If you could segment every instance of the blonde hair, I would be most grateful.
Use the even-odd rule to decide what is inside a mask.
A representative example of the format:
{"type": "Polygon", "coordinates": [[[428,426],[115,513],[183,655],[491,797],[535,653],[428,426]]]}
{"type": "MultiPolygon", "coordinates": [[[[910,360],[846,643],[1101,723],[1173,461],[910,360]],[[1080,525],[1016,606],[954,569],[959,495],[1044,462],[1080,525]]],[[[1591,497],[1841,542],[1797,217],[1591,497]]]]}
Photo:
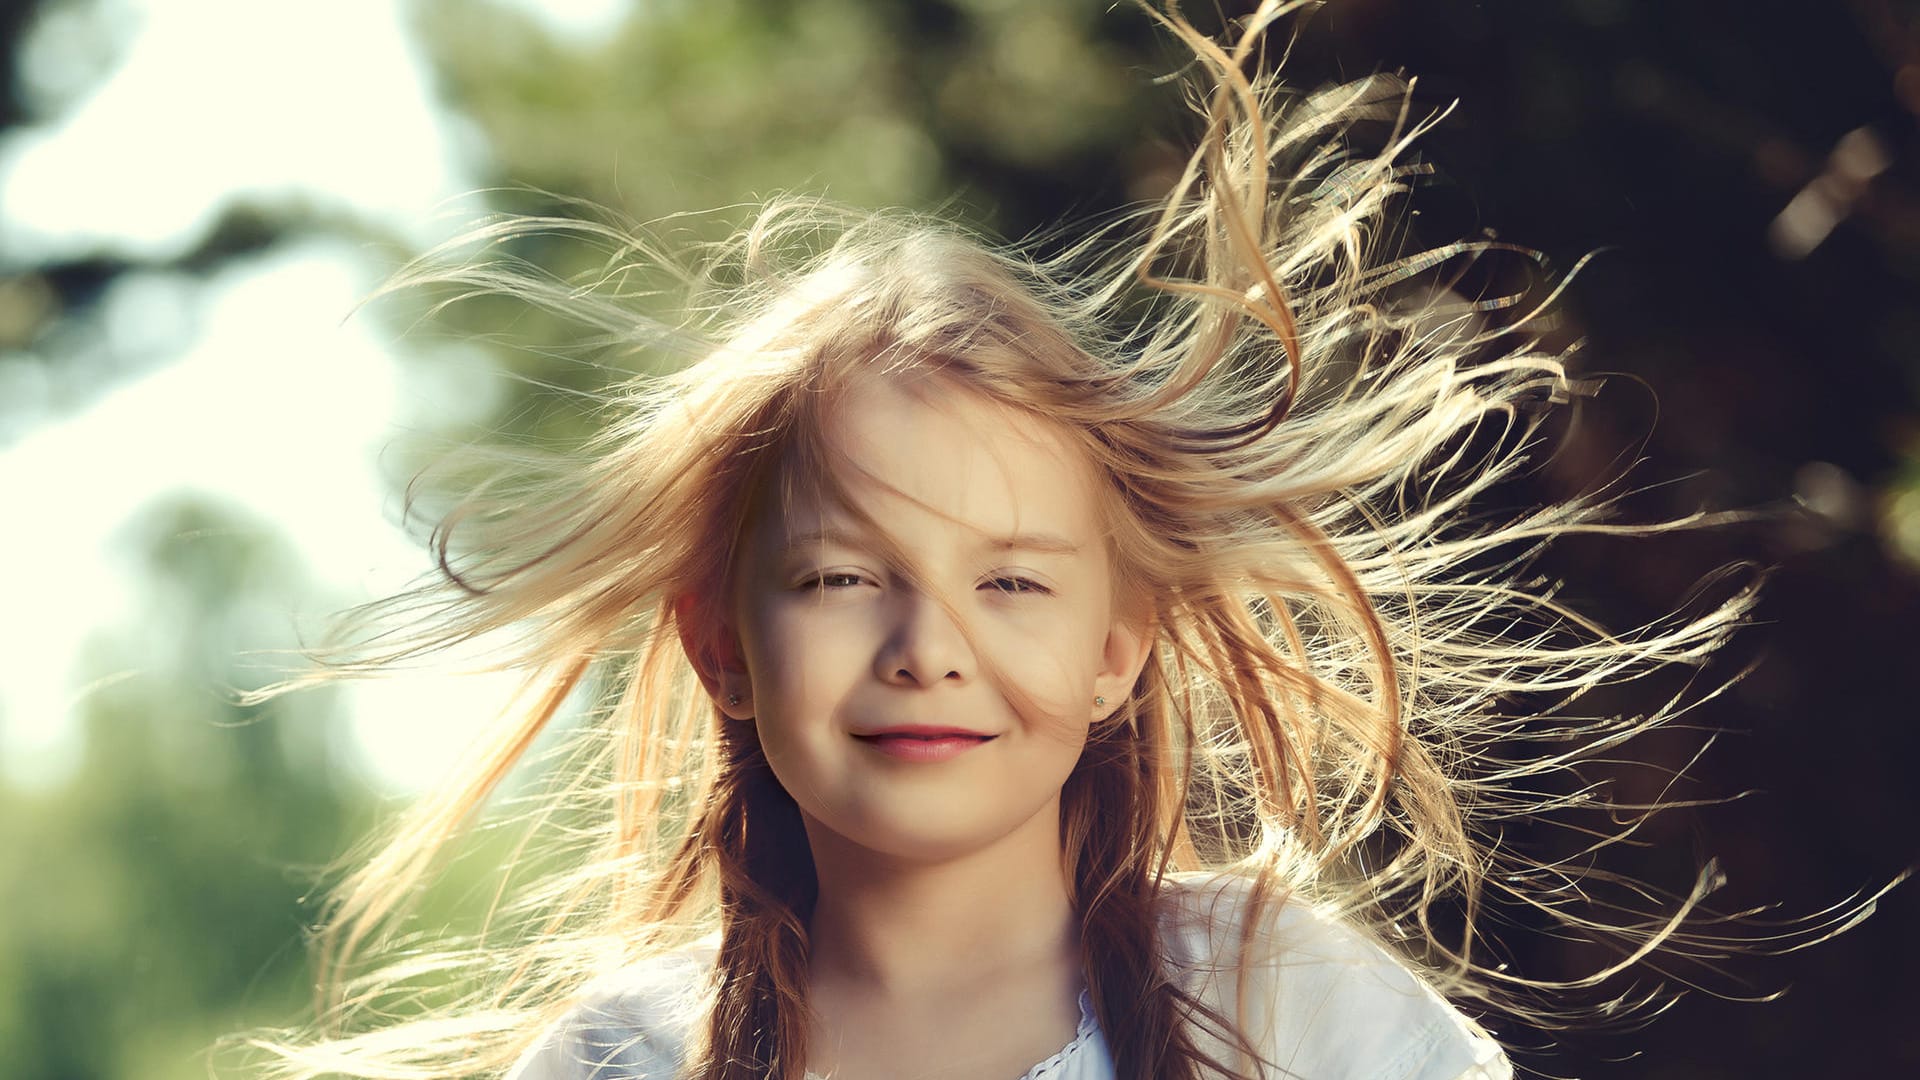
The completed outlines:
{"type": "MultiPolygon", "coordinates": [[[[1088,944],[1090,988],[1122,1077],[1197,1077],[1236,1069],[1198,1052],[1189,1024],[1233,1032],[1164,971],[1152,904],[1166,872],[1221,868],[1252,879],[1256,905],[1289,897],[1331,905],[1380,936],[1456,1000],[1548,1017],[1554,991],[1593,986],[1662,948],[1710,955],[1717,939],[1681,931],[1706,888],[1627,912],[1583,907],[1577,868],[1531,860],[1496,843],[1500,821],[1605,801],[1602,791],[1532,791],[1680,714],[1683,702],[1613,721],[1502,711],[1510,697],[1580,692],[1709,656],[1752,608],[1751,583],[1719,602],[1626,632],[1607,632],[1523,578],[1542,544],[1576,531],[1638,535],[1702,523],[1610,524],[1604,493],[1497,519],[1475,514],[1481,496],[1542,460],[1544,417],[1581,391],[1525,312],[1406,285],[1428,268],[1502,249],[1486,241],[1401,257],[1382,238],[1409,184],[1409,86],[1385,74],[1295,97],[1250,68],[1272,21],[1302,5],[1269,1],[1224,45],[1157,11],[1203,71],[1205,137],[1165,201],[1047,260],[993,247],[939,221],[778,200],[689,270],[634,231],[580,220],[498,219],[408,269],[391,288],[512,295],[637,349],[699,352],[695,363],[628,382],[585,456],[476,488],[435,529],[442,579],[358,611],[319,677],[358,675],[474,641],[492,641],[529,689],[448,785],[425,796],[334,894],[324,925],[321,1023],[297,1038],[254,1037],[281,1076],[410,1077],[491,1073],[510,1065],[593,978],[720,932],[715,995],[696,1075],[800,1077],[810,869],[792,805],[766,768],[750,726],[722,724],[680,645],[709,632],[679,597],[722,594],[756,505],[796,479],[835,484],[818,434],[836,389],[862,373],[927,366],[991,401],[1054,421],[1099,470],[1122,590],[1147,605],[1158,636],[1148,666],[1113,721],[1097,727],[1062,802],[1073,898],[1088,944]],[[446,849],[572,699],[586,698],[586,721],[566,733],[566,764],[524,812],[526,886],[505,873],[486,928],[470,948],[413,949],[405,910],[446,849]],[[1620,961],[1573,983],[1527,979],[1484,961],[1473,931],[1489,891],[1619,950],[1620,961]],[[602,270],[582,280],[548,280],[490,252],[533,232],[559,232],[611,247],[602,270]],[[685,284],[687,323],[671,327],[639,315],[629,283],[665,270],[685,284]],[[465,988],[421,1016],[389,1018],[424,983],[465,988]],[[1386,129],[1379,150],[1356,149],[1362,124],[1386,129]],[[1441,930],[1456,905],[1466,929],[1441,930]]],[[[1631,835],[1637,814],[1593,847],[1631,835]]]]}

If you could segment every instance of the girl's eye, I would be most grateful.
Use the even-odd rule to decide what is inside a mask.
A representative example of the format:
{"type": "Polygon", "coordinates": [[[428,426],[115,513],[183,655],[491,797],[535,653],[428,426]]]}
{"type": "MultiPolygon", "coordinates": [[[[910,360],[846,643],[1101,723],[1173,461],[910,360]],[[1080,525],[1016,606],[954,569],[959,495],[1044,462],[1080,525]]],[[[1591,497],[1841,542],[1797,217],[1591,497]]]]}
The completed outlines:
{"type": "MultiPolygon", "coordinates": [[[[868,581],[860,574],[852,572],[830,572],[817,575],[801,583],[800,588],[811,590],[824,590],[831,591],[857,587],[868,581]]],[[[1016,576],[1000,576],[986,580],[981,587],[1012,595],[1044,595],[1050,593],[1046,587],[1030,579],[1016,576]]]]}

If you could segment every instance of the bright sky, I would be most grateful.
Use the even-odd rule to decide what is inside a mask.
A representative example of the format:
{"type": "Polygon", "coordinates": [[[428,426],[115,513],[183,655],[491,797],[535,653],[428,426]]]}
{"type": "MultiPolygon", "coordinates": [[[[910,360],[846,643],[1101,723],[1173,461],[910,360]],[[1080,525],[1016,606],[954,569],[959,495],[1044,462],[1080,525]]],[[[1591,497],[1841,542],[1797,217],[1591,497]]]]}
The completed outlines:
{"type": "MultiPolygon", "coordinates": [[[[52,365],[0,358],[0,506],[8,507],[6,616],[0,625],[0,767],[20,783],[56,782],[75,762],[76,659],[90,634],[138,621],[130,557],[115,536],[144,507],[182,489],[210,494],[270,522],[298,547],[318,588],[350,601],[393,587],[423,567],[425,558],[388,522],[393,502],[375,461],[401,428],[461,420],[456,402],[483,408],[492,382],[471,355],[397,360],[370,320],[341,320],[388,268],[348,241],[304,240],[228,266],[207,282],[156,273],[126,275],[101,302],[106,332],[94,355],[56,356],[52,365]],[[146,370],[63,412],[58,381],[131,363],[146,370]]],[[[441,201],[473,188],[474,138],[432,100],[422,58],[407,35],[402,4],[372,0],[285,3],[254,0],[89,0],[64,6],[25,41],[25,85],[57,109],[51,123],[0,140],[0,261],[15,265],[96,252],[160,260],[193,247],[236,198],[350,214],[422,243],[435,239],[441,201]]],[[[352,727],[379,784],[404,790],[432,778],[503,697],[499,680],[407,679],[355,691],[352,727]]],[[[599,33],[618,19],[619,0],[523,1],[570,35],[599,33]]]]}

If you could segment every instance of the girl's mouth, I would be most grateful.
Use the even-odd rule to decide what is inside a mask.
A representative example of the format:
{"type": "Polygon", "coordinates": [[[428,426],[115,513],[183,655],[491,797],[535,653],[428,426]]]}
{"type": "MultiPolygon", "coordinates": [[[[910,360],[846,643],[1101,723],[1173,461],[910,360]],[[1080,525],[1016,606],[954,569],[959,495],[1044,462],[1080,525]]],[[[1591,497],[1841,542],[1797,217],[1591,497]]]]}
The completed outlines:
{"type": "Polygon", "coordinates": [[[977,735],[958,732],[914,733],[896,731],[854,736],[861,743],[894,759],[911,762],[933,762],[947,760],[990,741],[996,736],[977,735]]]}

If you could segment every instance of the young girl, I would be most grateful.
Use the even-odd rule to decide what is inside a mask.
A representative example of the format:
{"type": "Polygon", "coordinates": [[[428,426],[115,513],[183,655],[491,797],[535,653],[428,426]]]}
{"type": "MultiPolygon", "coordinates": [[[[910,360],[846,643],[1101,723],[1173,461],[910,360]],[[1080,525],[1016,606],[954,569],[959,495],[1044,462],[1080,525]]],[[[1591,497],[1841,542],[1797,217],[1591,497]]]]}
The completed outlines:
{"type": "MultiPolygon", "coordinates": [[[[1286,101],[1252,61],[1269,23],[1293,5],[1268,3],[1224,46],[1165,15],[1205,72],[1206,137],[1164,205],[1048,263],[997,250],[940,223],[787,202],[768,207],[706,267],[687,306],[707,321],[669,336],[604,295],[486,263],[434,261],[400,282],[505,291],[646,344],[700,337],[696,361],[627,386],[593,455],[531,494],[476,492],[437,532],[444,580],[363,613],[406,620],[335,663],[349,674],[472,641],[502,641],[533,695],[341,890],[328,922],[329,1026],[306,1041],[264,1041],[286,1076],[593,1078],[1348,1078],[1445,1080],[1512,1075],[1499,1046],[1456,1006],[1521,1008],[1529,982],[1483,960],[1472,931],[1487,886],[1635,959],[1674,938],[1692,902],[1610,921],[1571,904],[1571,864],[1532,864],[1497,844],[1489,822],[1557,807],[1529,784],[1666,720],[1667,713],[1609,722],[1501,712],[1509,694],[1578,691],[1709,654],[1748,607],[1751,594],[1629,634],[1608,634],[1518,582],[1526,557],[1551,535],[1605,527],[1595,500],[1548,507],[1505,522],[1469,513],[1475,497],[1528,464],[1542,416],[1577,390],[1558,358],[1488,312],[1500,304],[1396,284],[1487,244],[1394,261],[1380,257],[1382,223],[1406,187],[1406,87],[1382,77],[1286,101]],[[560,785],[535,805],[524,849],[473,946],[427,953],[392,932],[435,856],[572,701],[580,704],[560,785]],[[1348,145],[1363,122],[1388,130],[1379,154],[1348,145]],[[398,954],[383,966],[350,966],[381,943],[398,954]],[[1535,760],[1511,754],[1562,739],[1535,760]]],[[[504,222],[479,234],[490,245],[557,228],[621,245],[601,283],[638,271],[641,242],[584,222],[504,222]]]]}

